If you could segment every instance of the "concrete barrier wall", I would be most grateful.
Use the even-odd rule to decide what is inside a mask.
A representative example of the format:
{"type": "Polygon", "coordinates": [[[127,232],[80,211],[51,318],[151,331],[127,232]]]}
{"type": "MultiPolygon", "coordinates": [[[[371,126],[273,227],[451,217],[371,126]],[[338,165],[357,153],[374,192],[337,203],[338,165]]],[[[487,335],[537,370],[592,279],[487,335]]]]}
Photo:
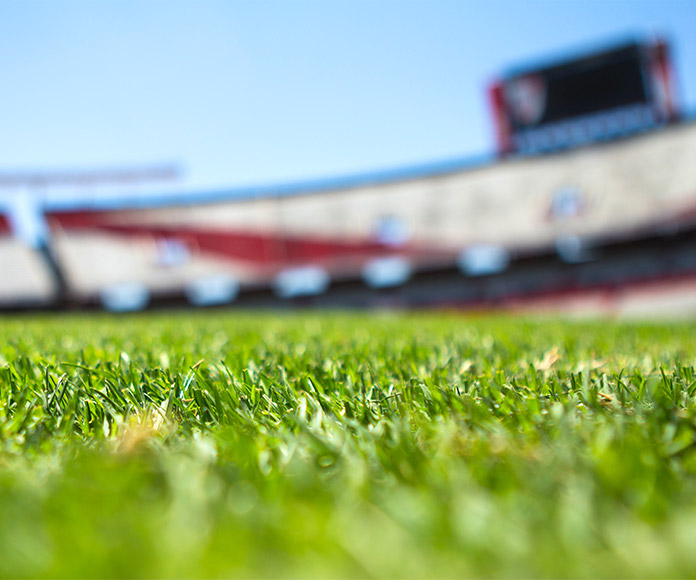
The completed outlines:
{"type": "Polygon", "coordinates": [[[0,306],[22,307],[27,306],[40,306],[50,304],[55,297],[56,289],[48,269],[42,259],[41,255],[10,235],[8,231],[0,232],[0,306]]]}

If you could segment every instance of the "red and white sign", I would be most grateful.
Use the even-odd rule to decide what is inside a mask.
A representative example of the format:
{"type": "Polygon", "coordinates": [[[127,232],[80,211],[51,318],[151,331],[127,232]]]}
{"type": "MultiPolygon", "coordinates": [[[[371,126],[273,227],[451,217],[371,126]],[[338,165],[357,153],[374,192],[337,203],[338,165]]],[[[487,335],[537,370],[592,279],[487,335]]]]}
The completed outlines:
{"type": "Polygon", "coordinates": [[[526,75],[510,80],[505,86],[505,99],[512,116],[515,122],[521,125],[527,126],[534,125],[540,122],[543,117],[546,108],[547,96],[546,85],[543,78],[537,75],[526,75]]]}

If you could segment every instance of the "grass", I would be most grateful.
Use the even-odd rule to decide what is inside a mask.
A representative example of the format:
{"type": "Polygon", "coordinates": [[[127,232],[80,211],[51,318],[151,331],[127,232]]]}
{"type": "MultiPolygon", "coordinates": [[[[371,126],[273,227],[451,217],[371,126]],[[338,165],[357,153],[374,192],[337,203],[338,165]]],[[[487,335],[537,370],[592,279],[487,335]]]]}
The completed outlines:
{"type": "Polygon", "coordinates": [[[128,316],[53,316],[6,318],[0,321],[0,576],[7,577],[683,577],[696,576],[696,333],[693,324],[630,324],[448,315],[248,314],[210,312],[128,316]]]}

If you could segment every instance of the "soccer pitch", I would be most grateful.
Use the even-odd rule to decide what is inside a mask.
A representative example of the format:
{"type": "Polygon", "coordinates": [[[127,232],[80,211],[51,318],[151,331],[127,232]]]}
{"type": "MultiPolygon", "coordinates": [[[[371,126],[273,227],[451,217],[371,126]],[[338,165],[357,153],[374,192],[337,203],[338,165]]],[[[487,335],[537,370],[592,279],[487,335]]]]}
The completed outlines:
{"type": "Polygon", "coordinates": [[[69,315],[6,317],[0,323],[0,577],[685,577],[696,575],[696,329],[691,323],[632,323],[446,314],[247,313],[210,311],[144,314],[135,316],[69,315]]]}

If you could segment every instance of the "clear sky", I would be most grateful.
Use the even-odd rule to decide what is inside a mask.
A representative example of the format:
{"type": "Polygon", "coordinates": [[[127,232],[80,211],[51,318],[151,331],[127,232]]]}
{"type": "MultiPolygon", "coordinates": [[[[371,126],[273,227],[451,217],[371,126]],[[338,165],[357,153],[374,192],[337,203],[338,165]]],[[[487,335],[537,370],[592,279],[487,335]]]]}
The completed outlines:
{"type": "Polygon", "coordinates": [[[0,171],[62,168],[73,169],[170,162],[181,162],[186,189],[265,184],[335,176],[481,154],[494,149],[485,93],[486,84],[506,67],[548,57],[628,35],[666,35],[673,43],[681,97],[687,109],[696,111],[696,1],[432,0],[257,0],[243,1],[173,0],[0,0],[0,171]]]}

